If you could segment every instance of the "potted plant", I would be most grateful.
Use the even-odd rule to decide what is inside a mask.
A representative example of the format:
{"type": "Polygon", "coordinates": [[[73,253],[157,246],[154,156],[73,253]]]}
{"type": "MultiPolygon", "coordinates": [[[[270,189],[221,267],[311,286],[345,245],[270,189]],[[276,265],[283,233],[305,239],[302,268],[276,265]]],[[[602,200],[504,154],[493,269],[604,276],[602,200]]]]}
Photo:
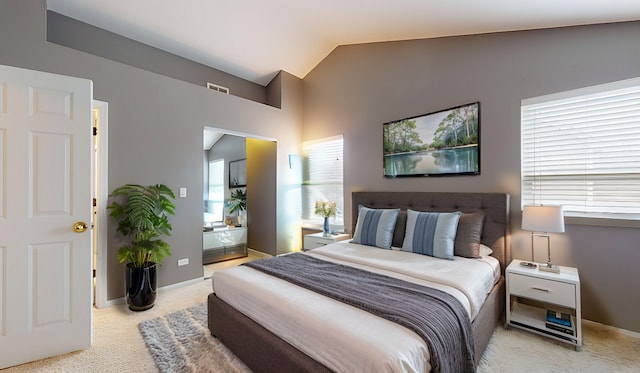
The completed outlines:
{"type": "Polygon", "coordinates": [[[170,236],[172,227],[168,220],[168,215],[174,215],[175,206],[173,202],[175,196],[172,190],[165,185],[161,184],[146,186],[131,184],[127,184],[117,188],[111,193],[110,197],[120,197],[120,201],[115,201],[107,207],[110,212],[110,216],[118,221],[117,231],[124,237],[128,239],[128,243],[120,247],[118,251],[118,262],[127,264],[125,281],[127,302],[131,310],[142,311],[153,307],[155,301],[157,285],[156,266],[161,265],[164,258],[171,256],[170,244],[160,239],[164,236],[170,236]]]}
{"type": "Polygon", "coordinates": [[[230,214],[236,213],[238,216],[238,222],[240,225],[244,225],[244,222],[240,219],[244,220],[243,212],[246,210],[246,190],[240,189],[236,189],[231,193],[231,197],[225,202],[225,206],[228,210],[230,214]]]}

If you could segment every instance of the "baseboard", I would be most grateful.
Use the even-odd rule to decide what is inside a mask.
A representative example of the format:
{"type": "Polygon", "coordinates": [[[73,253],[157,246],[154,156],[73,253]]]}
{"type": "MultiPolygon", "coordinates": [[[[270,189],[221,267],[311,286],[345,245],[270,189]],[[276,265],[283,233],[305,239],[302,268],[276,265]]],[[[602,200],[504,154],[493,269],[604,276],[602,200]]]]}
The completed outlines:
{"type": "Polygon", "coordinates": [[[583,318],[582,322],[587,324],[592,327],[608,330],[616,333],[640,339],[640,333],[620,328],[608,325],[593,321],[584,319],[583,318]]]}
{"type": "Polygon", "coordinates": [[[123,298],[118,298],[106,301],[104,307],[98,307],[101,308],[105,308],[126,303],[126,301],[125,297],[121,297],[123,298]]]}
{"type": "MultiPolygon", "coordinates": [[[[191,285],[203,281],[203,277],[199,277],[194,279],[165,286],[157,289],[157,293],[162,293],[169,290],[186,286],[191,285]]],[[[100,308],[109,307],[126,303],[126,297],[122,297],[120,298],[112,299],[106,301],[105,306],[100,308]]]]}
{"type": "Polygon", "coordinates": [[[251,254],[262,257],[269,258],[267,257],[272,257],[272,255],[262,252],[249,248],[248,249],[248,250],[251,254]]]}
{"type": "Polygon", "coordinates": [[[186,286],[194,284],[203,281],[203,277],[199,277],[194,279],[169,285],[159,288],[158,289],[158,293],[161,293],[166,291],[169,290],[186,286]]]}

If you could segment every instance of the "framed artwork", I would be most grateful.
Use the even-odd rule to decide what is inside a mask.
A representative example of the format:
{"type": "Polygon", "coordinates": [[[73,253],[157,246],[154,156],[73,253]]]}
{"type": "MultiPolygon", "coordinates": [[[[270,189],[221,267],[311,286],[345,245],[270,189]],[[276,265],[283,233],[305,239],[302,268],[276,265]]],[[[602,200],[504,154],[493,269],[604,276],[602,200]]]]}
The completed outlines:
{"type": "Polygon", "coordinates": [[[242,159],[229,162],[229,187],[231,188],[246,187],[246,159],[242,159]]]}
{"type": "Polygon", "coordinates": [[[476,102],[431,113],[390,122],[383,124],[383,168],[385,177],[405,177],[465,175],[480,175],[480,103],[476,102]]]}

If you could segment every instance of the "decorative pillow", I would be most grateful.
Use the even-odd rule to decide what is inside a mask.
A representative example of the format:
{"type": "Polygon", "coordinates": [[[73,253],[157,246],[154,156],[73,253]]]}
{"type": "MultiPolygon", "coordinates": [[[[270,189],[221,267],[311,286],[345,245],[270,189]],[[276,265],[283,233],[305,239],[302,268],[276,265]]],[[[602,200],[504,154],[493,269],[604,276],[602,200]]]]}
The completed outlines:
{"type": "Polygon", "coordinates": [[[452,260],[454,255],[454,242],[459,221],[461,214],[460,212],[447,213],[419,212],[408,209],[405,237],[403,242],[402,251],[412,252],[444,259],[452,260]]]}
{"type": "Polygon", "coordinates": [[[454,248],[454,255],[469,258],[480,258],[480,243],[484,220],[484,212],[476,212],[474,213],[462,213],[458,225],[454,248]]]}
{"type": "Polygon", "coordinates": [[[397,217],[400,209],[373,209],[358,205],[358,216],[352,242],[355,243],[387,249],[391,248],[392,239],[397,217]]]}
{"type": "Polygon", "coordinates": [[[403,243],[405,231],[406,231],[406,222],[407,214],[406,210],[401,210],[398,215],[396,221],[393,237],[392,244],[392,248],[401,248],[403,243]]]}
{"type": "Polygon", "coordinates": [[[483,244],[480,244],[479,252],[480,256],[490,256],[493,252],[493,250],[487,246],[483,244]]]}

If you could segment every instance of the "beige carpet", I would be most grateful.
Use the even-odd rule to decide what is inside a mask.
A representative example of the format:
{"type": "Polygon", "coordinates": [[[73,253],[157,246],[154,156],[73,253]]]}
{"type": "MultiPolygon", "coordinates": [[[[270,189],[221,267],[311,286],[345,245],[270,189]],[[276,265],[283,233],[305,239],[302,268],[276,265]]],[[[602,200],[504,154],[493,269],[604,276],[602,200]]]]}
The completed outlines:
{"type": "MultiPolygon", "coordinates": [[[[16,367],[5,369],[1,373],[29,372],[155,372],[157,369],[137,327],[140,322],[158,317],[203,302],[211,291],[211,284],[209,280],[195,282],[183,287],[160,291],[156,305],[148,311],[137,313],[129,311],[124,304],[102,309],[94,309],[94,345],[89,349],[42,360],[16,367]]],[[[585,323],[584,328],[584,351],[577,352],[569,346],[557,343],[530,333],[516,329],[505,330],[501,327],[497,328],[478,368],[481,373],[494,372],[640,372],[640,339],[613,332],[608,329],[585,323]]]]}
{"type": "Polygon", "coordinates": [[[497,327],[494,333],[478,367],[478,373],[501,372],[543,372],[547,373],[574,372],[640,372],[640,338],[631,337],[593,323],[584,322],[583,327],[583,346],[582,351],[577,352],[574,348],[566,344],[548,339],[513,327],[506,331],[502,326],[497,327]]]}
{"type": "Polygon", "coordinates": [[[94,339],[93,346],[89,349],[46,359],[0,371],[4,373],[23,372],[153,372],[157,369],[144,343],[138,328],[140,322],[182,309],[203,302],[212,289],[210,281],[200,280],[190,285],[168,290],[160,289],[155,307],[143,312],[132,312],[123,304],[101,309],[94,309],[94,339]]]}

